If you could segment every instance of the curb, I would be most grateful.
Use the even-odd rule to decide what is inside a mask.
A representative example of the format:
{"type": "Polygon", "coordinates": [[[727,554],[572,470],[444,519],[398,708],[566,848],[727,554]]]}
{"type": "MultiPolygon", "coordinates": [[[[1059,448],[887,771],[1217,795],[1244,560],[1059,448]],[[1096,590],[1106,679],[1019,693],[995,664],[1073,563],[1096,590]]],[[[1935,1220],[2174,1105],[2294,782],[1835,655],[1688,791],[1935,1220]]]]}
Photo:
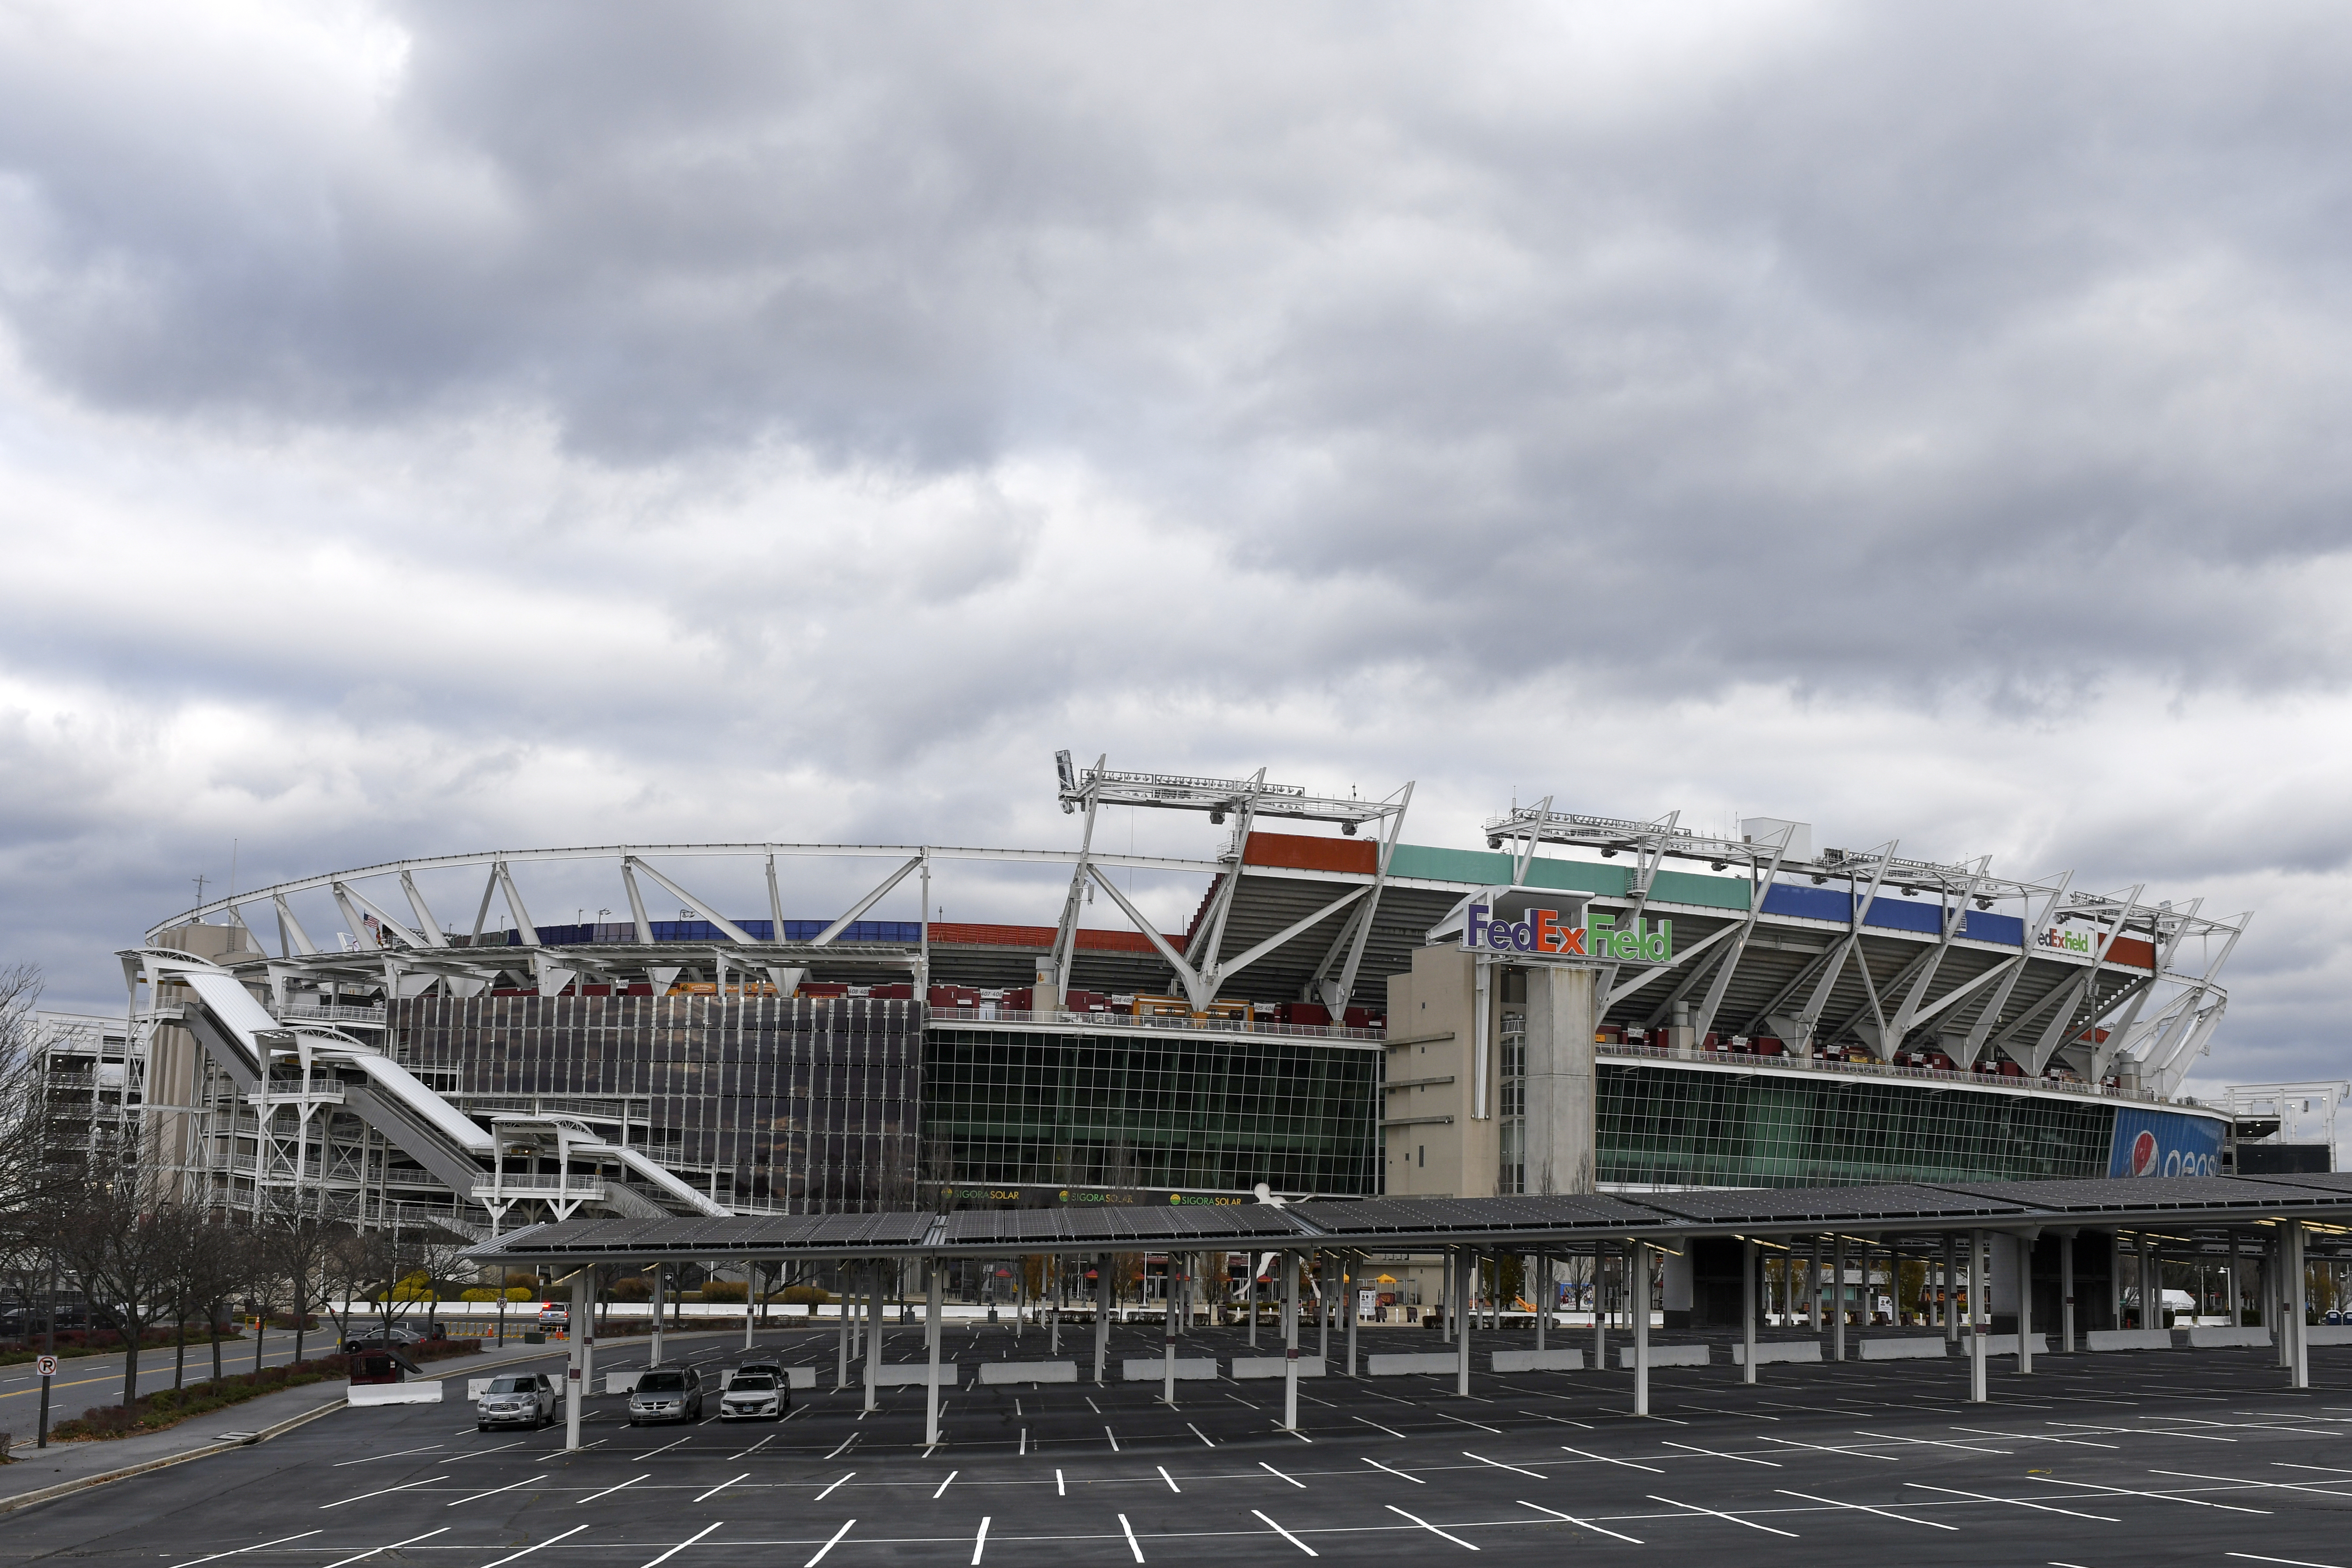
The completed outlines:
{"type": "Polygon", "coordinates": [[[347,1405],[343,1399],[337,1398],[250,1436],[229,1441],[214,1441],[205,1447],[159,1458],[125,1468],[82,1478],[41,1489],[0,1499],[0,1516],[92,1488],[240,1447],[262,1443],[347,1405]]]}

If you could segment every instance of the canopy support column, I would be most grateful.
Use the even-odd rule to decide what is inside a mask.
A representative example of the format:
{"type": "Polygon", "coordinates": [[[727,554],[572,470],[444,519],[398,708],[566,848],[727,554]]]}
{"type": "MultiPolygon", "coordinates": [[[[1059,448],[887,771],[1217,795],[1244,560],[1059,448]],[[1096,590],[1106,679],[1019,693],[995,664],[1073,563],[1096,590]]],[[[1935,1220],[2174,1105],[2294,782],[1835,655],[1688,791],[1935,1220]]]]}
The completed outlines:
{"type": "Polygon", "coordinates": [[[1649,1415],[1649,1303],[1651,1281],[1651,1251],[1646,1242],[1633,1243],[1633,1276],[1630,1305],[1633,1316],[1634,1342],[1634,1415],[1644,1417],[1649,1415]]]}
{"type": "Polygon", "coordinates": [[[1751,1384],[1757,1383],[1757,1330],[1756,1314],[1758,1246],[1752,1238],[1743,1238],[1741,1276],[1744,1359],[1742,1382],[1751,1384]]]}
{"type": "Polygon", "coordinates": [[[926,1444],[936,1447],[940,1441],[940,1331],[943,1306],[942,1282],[937,1263],[934,1259],[927,1268],[926,1317],[928,1353],[926,1444]]]}
{"type": "Polygon", "coordinates": [[[1988,1402],[1987,1355],[1987,1331],[1989,1327],[1985,1308],[1984,1231],[1973,1230],[1969,1233],[1968,1315],[1970,1328],[1969,1351],[1970,1370],[1969,1403],[1988,1402]]]}

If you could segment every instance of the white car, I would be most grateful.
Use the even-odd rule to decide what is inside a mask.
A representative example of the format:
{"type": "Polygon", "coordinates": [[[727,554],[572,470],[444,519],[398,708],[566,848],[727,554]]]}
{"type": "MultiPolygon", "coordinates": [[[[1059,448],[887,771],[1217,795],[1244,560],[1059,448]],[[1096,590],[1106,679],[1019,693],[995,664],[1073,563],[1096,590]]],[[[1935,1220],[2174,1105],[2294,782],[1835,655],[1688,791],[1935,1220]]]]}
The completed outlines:
{"type": "Polygon", "coordinates": [[[729,1382],[720,1398],[720,1421],[752,1419],[780,1420],[790,1405],[789,1394],[782,1379],[763,1371],[740,1373],[729,1382]]]}
{"type": "Polygon", "coordinates": [[[511,1374],[492,1378],[477,1405],[478,1430],[487,1431],[498,1426],[520,1425],[541,1428],[553,1421],[556,1395],[550,1379],[544,1374],[511,1374]]]}

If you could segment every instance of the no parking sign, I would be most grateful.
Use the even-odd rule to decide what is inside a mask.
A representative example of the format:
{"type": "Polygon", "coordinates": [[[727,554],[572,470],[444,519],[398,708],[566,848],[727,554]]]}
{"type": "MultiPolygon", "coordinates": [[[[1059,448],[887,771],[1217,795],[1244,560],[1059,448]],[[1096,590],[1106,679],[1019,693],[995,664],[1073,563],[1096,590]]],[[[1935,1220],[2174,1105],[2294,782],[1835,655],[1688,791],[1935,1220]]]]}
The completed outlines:
{"type": "Polygon", "coordinates": [[[53,1355],[43,1355],[37,1358],[36,1368],[37,1374],[44,1378],[53,1377],[58,1370],[58,1358],[53,1355]]]}

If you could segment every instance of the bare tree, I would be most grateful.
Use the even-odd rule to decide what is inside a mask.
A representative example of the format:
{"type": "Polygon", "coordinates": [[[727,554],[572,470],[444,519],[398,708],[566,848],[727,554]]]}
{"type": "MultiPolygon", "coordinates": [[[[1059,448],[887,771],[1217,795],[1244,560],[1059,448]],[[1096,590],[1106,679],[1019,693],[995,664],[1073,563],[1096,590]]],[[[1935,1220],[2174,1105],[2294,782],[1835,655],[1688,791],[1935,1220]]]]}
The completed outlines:
{"type": "Polygon", "coordinates": [[[79,1279],[95,1312],[102,1310],[114,1319],[126,1340],[122,1405],[127,1409],[136,1402],[140,1345],[157,1311],[172,1303],[186,1234],[175,1181],[161,1171],[150,1147],[135,1146],[111,1168],[95,1173],[55,1207],[56,1244],[62,1258],[79,1279]]]}
{"type": "Polygon", "coordinates": [[[253,1233],[259,1260],[295,1319],[295,1359],[301,1360],[309,1316],[313,1309],[326,1307],[334,1284],[333,1255],[350,1228],[341,1222],[321,1216],[303,1206],[299,1194],[278,1194],[261,1214],[253,1233]]]}
{"type": "Polygon", "coordinates": [[[257,1270],[252,1232],[241,1220],[218,1209],[204,1213],[189,1239],[182,1261],[182,1282],[187,1303],[205,1311],[214,1379],[223,1376],[220,1329],[227,1300],[248,1287],[257,1270]]]}
{"type": "Polygon", "coordinates": [[[54,1159],[56,1108],[42,1072],[38,1051],[41,1042],[34,1013],[41,987],[39,971],[29,964],[0,969],[0,1266],[15,1276],[28,1293],[31,1279],[46,1273],[53,1254],[55,1210],[63,1193],[62,1168],[54,1159]]]}

